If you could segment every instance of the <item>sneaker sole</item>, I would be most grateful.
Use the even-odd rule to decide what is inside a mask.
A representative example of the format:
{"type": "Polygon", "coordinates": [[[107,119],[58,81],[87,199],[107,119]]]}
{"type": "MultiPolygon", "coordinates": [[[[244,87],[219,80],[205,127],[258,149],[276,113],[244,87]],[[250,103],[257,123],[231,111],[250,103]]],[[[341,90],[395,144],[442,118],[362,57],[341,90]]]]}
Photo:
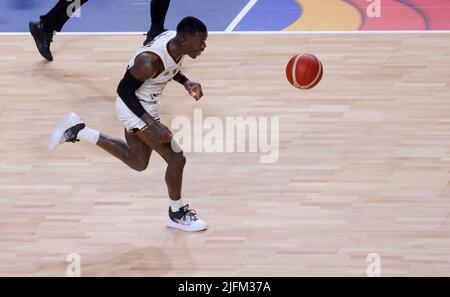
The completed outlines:
{"type": "Polygon", "coordinates": [[[60,144],[60,140],[66,130],[75,125],[83,121],[81,119],[76,113],[71,112],[65,116],[60,122],[51,135],[49,140],[48,149],[51,151],[55,150],[58,145],[60,144]]]}
{"type": "Polygon", "coordinates": [[[196,232],[205,230],[209,227],[207,225],[205,226],[197,226],[195,227],[186,225],[178,224],[174,222],[168,217],[166,219],[166,225],[169,227],[177,229],[184,231],[191,232],[196,232]]]}

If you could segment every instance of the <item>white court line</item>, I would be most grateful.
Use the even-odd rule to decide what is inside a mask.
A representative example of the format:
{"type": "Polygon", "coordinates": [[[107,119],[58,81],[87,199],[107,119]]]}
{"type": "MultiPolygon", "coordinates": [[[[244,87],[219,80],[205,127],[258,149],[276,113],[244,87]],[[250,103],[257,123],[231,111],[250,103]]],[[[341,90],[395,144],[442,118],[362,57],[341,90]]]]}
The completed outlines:
{"type": "Polygon", "coordinates": [[[422,33],[427,34],[446,33],[450,33],[450,30],[407,30],[373,31],[351,30],[340,30],[338,31],[231,31],[233,32],[218,31],[208,32],[209,34],[220,35],[244,35],[249,34],[262,35],[266,34],[279,35],[312,34],[333,34],[337,35],[354,34],[413,34],[422,33]]]}
{"type": "MultiPolygon", "coordinates": [[[[406,30],[402,31],[398,30],[386,31],[370,31],[348,30],[342,30],[338,31],[233,31],[229,32],[221,31],[211,31],[207,34],[218,35],[293,35],[298,34],[303,35],[316,34],[320,35],[325,34],[333,34],[337,35],[354,34],[359,34],[363,35],[368,34],[436,34],[449,34],[450,30],[406,30]]],[[[63,32],[55,34],[59,35],[77,35],[75,36],[92,35],[96,36],[99,35],[143,35],[147,32],[63,32]]],[[[30,35],[30,32],[0,32],[0,36],[13,36],[30,35]]]]}
{"type": "Polygon", "coordinates": [[[259,0],[250,0],[247,4],[233,20],[228,26],[225,30],[225,32],[232,32],[235,28],[245,16],[257,2],[259,0]]]}

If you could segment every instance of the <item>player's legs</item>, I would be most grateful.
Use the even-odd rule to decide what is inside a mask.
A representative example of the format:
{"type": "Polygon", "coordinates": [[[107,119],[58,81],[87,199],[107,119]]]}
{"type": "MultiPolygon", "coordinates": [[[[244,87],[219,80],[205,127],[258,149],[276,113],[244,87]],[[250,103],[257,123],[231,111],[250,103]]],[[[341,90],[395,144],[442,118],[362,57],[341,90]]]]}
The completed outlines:
{"type": "Polygon", "coordinates": [[[152,150],[154,150],[161,155],[168,165],[166,171],[165,179],[168,189],[170,201],[170,205],[166,222],[167,226],[187,231],[199,231],[207,229],[208,224],[197,216],[195,210],[191,209],[188,204],[184,204],[181,198],[182,179],[184,167],[186,160],[182,152],[175,152],[172,148],[171,144],[160,144],[158,139],[151,133],[149,128],[140,130],[136,135],[125,132],[126,142],[119,139],[115,139],[87,127],[80,117],[74,113],[69,113],[59,124],[53,132],[50,138],[49,145],[49,149],[53,150],[60,144],[67,142],[75,142],[81,140],[97,145],[112,155],[118,158],[133,169],[141,171],[147,167],[152,150]]]}
{"type": "Polygon", "coordinates": [[[144,129],[137,133],[138,137],[160,155],[166,161],[167,165],[165,179],[171,201],[166,222],[167,226],[187,231],[199,231],[207,229],[208,225],[205,221],[199,218],[194,210],[189,208],[188,204],[184,204],[181,199],[181,195],[183,172],[186,161],[186,159],[182,151],[178,152],[174,151],[171,144],[163,144],[159,143],[159,139],[156,139],[149,129],[144,129]]]}
{"type": "Polygon", "coordinates": [[[138,171],[142,171],[146,169],[148,165],[152,150],[150,147],[143,142],[136,135],[129,133],[125,128],[124,132],[126,141],[119,139],[113,138],[105,134],[100,133],[99,139],[96,145],[100,147],[112,155],[119,159],[131,168],[138,171]]]}
{"type": "Polygon", "coordinates": [[[149,146],[160,155],[167,162],[167,167],[165,176],[165,180],[167,185],[170,199],[175,201],[181,199],[182,180],[183,176],[183,171],[186,161],[186,159],[183,152],[178,152],[173,151],[170,143],[166,144],[161,144],[158,139],[155,139],[153,135],[150,133],[149,129],[145,129],[145,130],[138,132],[137,135],[141,141],[145,143],[149,146]]]}
{"type": "MultiPolygon", "coordinates": [[[[193,209],[190,209],[188,204],[185,204],[181,198],[183,171],[186,162],[186,158],[177,144],[173,140],[173,150],[171,144],[161,144],[158,137],[154,135],[153,131],[151,127],[146,127],[146,124],[129,109],[124,103],[122,99],[118,97],[116,100],[116,110],[118,118],[128,130],[139,130],[136,134],[139,139],[153,150],[160,154],[167,164],[165,178],[168,190],[170,207],[169,206],[168,216],[166,220],[166,224],[171,227],[187,231],[199,231],[207,228],[207,223],[199,218],[193,209]]],[[[159,104],[153,104],[146,102],[140,102],[146,110],[159,124],[159,104]]]]}
{"type": "MultiPolygon", "coordinates": [[[[40,20],[43,22],[45,30],[50,33],[54,31],[60,32],[65,24],[70,18],[72,13],[74,12],[73,9],[68,9],[75,4],[75,0],[60,0],[47,14],[40,17],[40,20]]],[[[84,4],[89,0],[80,0],[80,5],[84,4]]]]}
{"type": "Polygon", "coordinates": [[[87,127],[80,117],[74,113],[69,113],[59,124],[50,137],[49,145],[49,149],[53,150],[60,144],[67,142],[75,142],[79,139],[95,144],[103,149],[123,162],[131,168],[138,171],[142,171],[146,169],[148,165],[150,157],[152,151],[150,147],[140,140],[141,139],[125,130],[125,135],[126,141],[119,139],[113,138],[107,135],[94,130],[87,127]]]}
{"type": "MultiPolygon", "coordinates": [[[[40,17],[40,21],[34,22],[29,22],[29,29],[35,41],[37,47],[42,56],[49,61],[53,60],[52,54],[50,50],[50,45],[53,40],[53,35],[55,31],[60,32],[64,25],[69,19],[71,15],[72,10],[67,8],[72,8],[75,0],[59,0],[56,4],[47,14],[40,17]]],[[[80,5],[82,5],[89,0],[80,0],[80,5]]]]}
{"type": "Polygon", "coordinates": [[[146,40],[144,42],[144,46],[165,30],[164,26],[165,20],[168,10],[170,4],[170,0],[151,0],[150,6],[151,24],[150,28],[147,34],[146,40]]]}

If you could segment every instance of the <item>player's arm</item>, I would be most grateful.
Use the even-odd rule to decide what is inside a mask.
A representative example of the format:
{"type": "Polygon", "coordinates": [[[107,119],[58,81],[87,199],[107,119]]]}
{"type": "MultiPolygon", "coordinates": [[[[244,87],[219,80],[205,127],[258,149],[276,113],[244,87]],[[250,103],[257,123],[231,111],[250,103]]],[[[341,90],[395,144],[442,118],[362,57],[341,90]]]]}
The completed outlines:
{"type": "Polygon", "coordinates": [[[127,70],[117,89],[117,93],[130,110],[140,118],[148,125],[154,125],[154,120],[146,111],[140,102],[135,93],[143,84],[146,80],[155,77],[157,74],[158,67],[155,54],[143,53],[136,57],[135,64],[127,70]]]}
{"type": "Polygon", "coordinates": [[[147,79],[153,78],[160,74],[164,67],[159,57],[151,53],[144,52],[136,57],[134,65],[127,70],[117,89],[117,92],[119,96],[128,108],[135,114],[145,122],[160,140],[160,142],[165,143],[170,142],[171,134],[165,126],[157,124],[152,116],[145,110],[136,95],[136,91],[140,88],[147,79]]]}
{"type": "Polygon", "coordinates": [[[182,84],[192,97],[197,101],[203,96],[202,86],[198,83],[190,81],[180,70],[174,77],[174,80],[182,84]]]}

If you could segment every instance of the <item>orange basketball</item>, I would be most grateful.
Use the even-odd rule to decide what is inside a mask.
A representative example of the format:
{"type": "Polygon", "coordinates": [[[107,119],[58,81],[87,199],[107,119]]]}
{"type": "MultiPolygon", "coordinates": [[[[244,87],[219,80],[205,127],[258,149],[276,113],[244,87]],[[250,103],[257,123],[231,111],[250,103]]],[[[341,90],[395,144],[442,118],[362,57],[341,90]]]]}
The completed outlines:
{"type": "Polygon", "coordinates": [[[286,67],[286,76],[289,82],[295,87],[301,89],[310,89],[316,86],[320,81],[322,79],[323,71],[322,63],[320,61],[317,57],[313,55],[308,53],[298,54],[292,57],[288,63],[286,67]]]}

